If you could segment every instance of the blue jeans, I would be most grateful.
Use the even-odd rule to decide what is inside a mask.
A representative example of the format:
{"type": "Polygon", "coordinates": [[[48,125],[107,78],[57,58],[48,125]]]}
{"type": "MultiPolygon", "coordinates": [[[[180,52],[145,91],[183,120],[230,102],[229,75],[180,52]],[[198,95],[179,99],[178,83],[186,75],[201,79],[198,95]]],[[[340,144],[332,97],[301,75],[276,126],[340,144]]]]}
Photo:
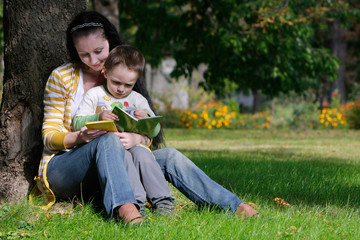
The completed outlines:
{"type": "Polygon", "coordinates": [[[80,197],[82,193],[94,192],[101,189],[104,205],[108,214],[112,217],[115,208],[127,203],[132,203],[137,205],[129,179],[126,167],[124,162],[125,150],[118,136],[112,133],[108,133],[97,138],[86,144],[80,145],[67,152],[60,153],[53,157],[49,163],[47,169],[47,178],[51,188],[56,196],[64,198],[72,198],[76,195],[80,197]]]}
{"type": "MultiPolygon", "coordinates": [[[[97,138],[86,144],[76,147],[70,151],[55,156],[50,162],[47,168],[47,177],[51,188],[57,197],[70,198],[76,195],[80,196],[80,192],[94,192],[97,188],[101,188],[103,196],[103,202],[109,215],[112,215],[114,209],[126,203],[133,203],[137,205],[129,180],[128,174],[124,162],[124,148],[120,140],[116,135],[109,133],[97,138]]],[[[216,207],[220,209],[228,209],[235,214],[242,201],[235,195],[211,179],[188,158],[174,148],[165,148],[153,151],[157,161],[160,166],[167,181],[171,183],[181,192],[192,201],[201,206],[207,206],[216,207]]]]}
{"type": "Polygon", "coordinates": [[[166,148],[162,149],[153,151],[153,152],[167,180],[171,183],[181,192],[192,201],[201,206],[205,206],[216,207],[220,209],[227,209],[234,213],[236,212],[240,204],[244,203],[235,195],[211,179],[199,168],[190,160],[180,152],[173,148],[166,148]]]}

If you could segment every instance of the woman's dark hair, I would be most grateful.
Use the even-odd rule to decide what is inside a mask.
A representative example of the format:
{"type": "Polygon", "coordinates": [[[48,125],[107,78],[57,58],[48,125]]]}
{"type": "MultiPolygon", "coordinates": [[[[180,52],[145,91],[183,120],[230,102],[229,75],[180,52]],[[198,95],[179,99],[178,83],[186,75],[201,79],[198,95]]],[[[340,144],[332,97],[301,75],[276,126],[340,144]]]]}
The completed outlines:
{"type": "MultiPolygon", "coordinates": [[[[80,63],[82,62],[80,58],[74,45],[73,38],[79,36],[86,36],[99,30],[99,29],[103,29],[104,37],[108,40],[109,44],[109,52],[115,47],[119,45],[124,45],[125,41],[121,37],[116,28],[106,17],[95,11],[84,11],[77,15],[69,25],[66,32],[67,42],[67,47],[69,54],[71,62],[76,63],[80,63]]],[[[154,107],[151,99],[146,87],[146,83],[145,79],[142,75],[136,82],[133,88],[133,90],[143,95],[147,100],[153,112],[156,113],[156,111],[154,107]]],[[[160,133],[153,139],[151,149],[157,149],[164,145],[163,132],[161,127],[160,133]]]]}
{"type": "Polygon", "coordinates": [[[68,26],[66,33],[67,41],[67,47],[69,54],[71,62],[76,63],[82,63],[74,45],[73,39],[79,36],[86,36],[97,31],[102,28],[104,36],[109,42],[109,48],[110,52],[116,46],[124,44],[123,40],[119,34],[116,28],[106,17],[95,11],[85,11],[78,14],[68,26]]]}
{"type": "MultiPolygon", "coordinates": [[[[153,104],[149,94],[146,87],[146,82],[144,77],[142,75],[136,82],[135,86],[134,84],[133,90],[141,94],[146,98],[148,102],[150,107],[155,114],[156,112],[156,111],[153,104]]],[[[163,135],[164,134],[162,128],[160,128],[160,132],[159,133],[153,140],[151,147],[151,149],[158,149],[165,145],[163,135]]]]}

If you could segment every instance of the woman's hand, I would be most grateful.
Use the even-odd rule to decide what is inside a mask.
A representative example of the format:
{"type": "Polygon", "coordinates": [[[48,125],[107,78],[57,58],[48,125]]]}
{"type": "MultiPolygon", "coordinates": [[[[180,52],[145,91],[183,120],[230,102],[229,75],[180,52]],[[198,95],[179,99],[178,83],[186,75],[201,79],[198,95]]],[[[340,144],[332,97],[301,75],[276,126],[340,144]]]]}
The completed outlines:
{"type": "Polygon", "coordinates": [[[99,115],[98,119],[101,120],[110,120],[119,121],[119,119],[117,115],[111,112],[113,111],[110,110],[106,110],[102,111],[99,115]]]}
{"type": "Polygon", "coordinates": [[[86,143],[87,143],[100,136],[108,132],[100,130],[90,130],[85,127],[84,127],[79,131],[70,133],[65,136],[64,143],[67,148],[71,148],[79,144],[86,143]]]}
{"type": "Polygon", "coordinates": [[[118,135],[123,144],[125,149],[129,149],[138,144],[146,144],[146,140],[144,136],[140,134],[134,133],[123,132],[119,132],[114,134],[118,135]]]}
{"type": "Polygon", "coordinates": [[[100,136],[107,133],[107,132],[103,130],[98,130],[93,129],[91,130],[86,128],[86,127],[82,127],[84,128],[81,128],[78,138],[78,139],[80,142],[81,143],[87,143],[100,136]]]}

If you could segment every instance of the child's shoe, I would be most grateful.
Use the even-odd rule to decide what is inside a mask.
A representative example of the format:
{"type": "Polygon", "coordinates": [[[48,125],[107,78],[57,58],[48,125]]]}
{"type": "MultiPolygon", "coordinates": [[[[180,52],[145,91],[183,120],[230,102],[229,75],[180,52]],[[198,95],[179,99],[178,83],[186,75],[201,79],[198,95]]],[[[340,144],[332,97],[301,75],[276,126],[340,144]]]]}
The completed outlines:
{"type": "Polygon", "coordinates": [[[154,212],[160,214],[158,215],[167,216],[171,216],[173,212],[173,202],[171,200],[167,199],[164,199],[156,203],[153,207],[154,212]]]}
{"type": "Polygon", "coordinates": [[[145,205],[143,204],[139,204],[139,212],[143,218],[144,217],[146,216],[145,208],[145,205]]]}

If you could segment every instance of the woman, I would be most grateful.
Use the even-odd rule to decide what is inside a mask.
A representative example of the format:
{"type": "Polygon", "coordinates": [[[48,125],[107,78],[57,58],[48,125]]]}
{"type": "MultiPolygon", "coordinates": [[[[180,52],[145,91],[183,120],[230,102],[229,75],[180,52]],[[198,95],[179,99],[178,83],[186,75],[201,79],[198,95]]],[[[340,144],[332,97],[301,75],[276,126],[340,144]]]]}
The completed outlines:
{"type": "MultiPolygon", "coordinates": [[[[67,46],[71,59],[71,63],[63,65],[54,70],[49,78],[45,89],[43,130],[44,148],[43,156],[39,169],[39,175],[36,179],[38,184],[31,193],[30,200],[36,195],[45,195],[46,204],[43,208],[49,208],[55,201],[55,196],[70,198],[75,195],[93,192],[97,189],[101,189],[104,203],[106,210],[110,216],[117,215],[125,222],[132,224],[144,221],[137,209],[137,205],[127,176],[124,149],[128,149],[137,144],[150,144],[149,140],[142,135],[131,133],[111,133],[83,128],[79,131],[71,132],[71,126],[72,118],[84,94],[91,88],[106,83],[101,69],[111,49],[123,43],[115,27],[103,16],[96,12],[83,12],[76,16],[67,28],[67,46]],[[93,187],[94,178],[99,180],[95,182],[99,187],[93,187]]],[[[235,195],[212,180],[190,160],[173,148],[163,148],[153,152],[164,174],[165,178],[191,200],[201,206],[205,205],[214,206],[220,209],[227,209],[243,218],[259,214],[235,195]]],[[[144,79],[139,79],[133,89],[147,98],[152,108],[151,100],[145,87],[144,79]]],[[[153,142],[153,147],[158,148],[163,140],[161,132],[153,142]]]]}

